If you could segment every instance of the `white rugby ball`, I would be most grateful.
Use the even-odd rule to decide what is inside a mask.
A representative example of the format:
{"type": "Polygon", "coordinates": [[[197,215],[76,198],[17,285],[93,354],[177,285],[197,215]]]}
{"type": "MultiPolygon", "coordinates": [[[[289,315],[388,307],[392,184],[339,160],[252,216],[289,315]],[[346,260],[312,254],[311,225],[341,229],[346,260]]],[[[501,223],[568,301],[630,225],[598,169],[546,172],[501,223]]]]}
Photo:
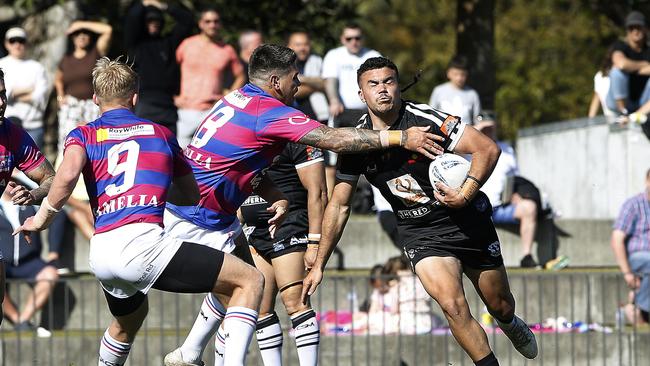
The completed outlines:
{"type": "Polygon", "coordinates": [[[459,188],[465,180],[470,168],[470,162],[464,158],[458,155],[450,153],[445,153],[438,156],[430,163],[429,170],[429,178],[432,186],[435,190],[435,183],[440,182],[454,189],[459,188]]]}

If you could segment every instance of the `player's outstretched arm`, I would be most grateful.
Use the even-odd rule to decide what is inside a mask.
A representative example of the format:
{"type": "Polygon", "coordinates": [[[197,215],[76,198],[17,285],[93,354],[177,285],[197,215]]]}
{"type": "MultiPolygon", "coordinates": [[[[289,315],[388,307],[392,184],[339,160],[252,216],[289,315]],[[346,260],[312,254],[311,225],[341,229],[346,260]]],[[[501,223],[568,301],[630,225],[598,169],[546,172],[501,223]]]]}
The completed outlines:
{"type": "Polygon", "coordinates": [[[459,154],[472,154],[470,170],[465,181],[461,186],[459,190],[455,190],[448,187],[441,183],[436,183],[437,191],[434,191],[435,198],[443,205],[453,208],[457,208],[464,207],[475,197],[483,183],[488,179],[494,168],[501,152],[497,144],[488,137],[471,126],[467,125],[454,151],[459,154]],[[437,192],[442,191],[444,196],[437,192]]]}
{"type": "Polygon", "coordinates": [[[63,161],[53,181],[47,197],[43,199],[41,206],[35,216],[30,217],[19,227],[14,231],[13,235],[24,232],[28,242],[31,242],[29,232],[42,230],[48,227],[56,215],[67,201],[73,190],[78,180],[87,159],[84,149],[78,145],[71,145],[66,148],[63,161]]]}
{"type": "Polygon", "coordinates": [[[324,212],[322,227],[321,239],[315,263],[303,282],[302,299],[303,303],[307,303],[308,297],[312,295],[322,280],[324,268],[332,252],[338,243],[342,233],[350,214],[350,203],[356,188],[356,181],[343,181],[337,180],[331,197],[324,212]]]}
{"type": "Polygon", "coordinates": [[[403,131],[386,130],[378,131],[366,129],[348,127],[342,128],[331,128],[327,126],[321,126],[305,134],[298,142],[307,145],[314,146],[340,153],[349,153],[381,149],[400,146],[411,151],[418,152],[432,159],[437,155],[442,154],[444,150],[436,143],[443,141],[443,137],[427,132],[430,127],[412,127],[403,131]]]}
{"type": "Polygon", "coordinates": [[[27,177],[38,184],[38,187],[30,191],[28,188],[10,181],[7,188],[12,196],[12,203],[16,205],[26,205],[39,204],[47,196],[53,181],[55,173],[49,161],[45,160],[35,168],[25,173],[27,177]]]}

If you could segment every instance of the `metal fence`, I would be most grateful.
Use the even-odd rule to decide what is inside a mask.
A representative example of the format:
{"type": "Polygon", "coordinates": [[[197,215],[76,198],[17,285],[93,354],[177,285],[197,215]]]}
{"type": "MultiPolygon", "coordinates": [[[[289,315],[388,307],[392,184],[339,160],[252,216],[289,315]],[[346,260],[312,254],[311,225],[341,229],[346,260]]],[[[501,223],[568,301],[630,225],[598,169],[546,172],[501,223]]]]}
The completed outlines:
{"type": "MultiPolygon", "coordinates": [[[[648,365],[650,358],[650,330],[648,326],[626,325],[621,305],[627,302],[628,290],[620,274],[608,271],[525,272],[512,271],[509,275],[512,289],[517,302],[517,313],[534,328],[541,353],[535,361],[525,361],[491,322],[469,281],[464,284],[472,313],[483,323],[494,351],[502,365],[608,365],[633,366],[648,365]]],[[[367,276],[340,273],[328,275],[311,301],[321,320],[321,365],[472,365],[471,361],[457,345],[437,304],[423,295],[415,277],[401,277],[395,290],[400,312],[374,312],[369,315],[359,310],[365,299],[372,298],[372,287],[367,276]]],[[[100,339],[111,319],[98,283],[89,277],[63,279],[59,282],[51,300],[36,319],[41,326],[52,330],[51,337],[41,338],[37,332],[18,332],[5,320],[0,329],[1,357],[2,365],[95,365],[100,339]]],[[[181,295],[152,291],[149,298],[150,308],[149,315],[134,344],[127,365],[161,365],[163,356],[181,343],[194,320],[203,298],[199,295],[181,295]]],[[[284,344],[285,365],[299,365],[294,343],[288,328],[284,344]]],[[[10,297],[18,302],[23,302],[30,290],[25,282],[10,281],[10,297]]],[[[248,365],[262,365],[254,340],[248,356],[248,365]]],[[[277,309],[285,329],[290,325],[279,299],[277,309]]],[[[207,366],[213,364],[213,346],[203,354],[207,366]]]]}

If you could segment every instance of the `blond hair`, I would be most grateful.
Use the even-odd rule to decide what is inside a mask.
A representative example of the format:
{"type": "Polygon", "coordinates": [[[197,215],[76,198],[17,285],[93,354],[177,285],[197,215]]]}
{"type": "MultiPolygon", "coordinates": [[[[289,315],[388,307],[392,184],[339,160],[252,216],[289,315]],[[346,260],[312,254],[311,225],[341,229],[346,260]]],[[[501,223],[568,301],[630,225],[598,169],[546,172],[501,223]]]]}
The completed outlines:
{"type": "Polygon", "coordinates": [[[98,60],[92,72],[92,80],[94,92],[101,104],[110,103],[122,103],[127,102],[138,91],[138,75],[133,70],[130,65],[120,61],[121,56],[112,61],[107,57],[103,57],[98,60]]]}

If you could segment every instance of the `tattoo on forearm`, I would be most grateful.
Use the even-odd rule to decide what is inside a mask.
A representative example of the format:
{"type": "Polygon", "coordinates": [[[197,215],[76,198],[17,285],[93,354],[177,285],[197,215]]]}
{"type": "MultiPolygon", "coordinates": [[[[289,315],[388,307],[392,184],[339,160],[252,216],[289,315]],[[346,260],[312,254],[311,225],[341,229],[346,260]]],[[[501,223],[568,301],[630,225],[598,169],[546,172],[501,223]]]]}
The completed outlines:
{"type": "Polygon", "coordinates": [[[47,195],[53,182],[55,173],[52,167],[49,162],[45,161],[35,169],[29,172],[27,175],[30,179],[35,181],[39,183],[38,187],[30,191],[34,198],[37,203],[42,201],[47,195]]]}
{"type": "Polygon", "coordinates": [[[326,126],[321,126],[308,133],[299,140],[300,143],[321,148],[330,150],[339,153],[347,153],[381,149],[382,148],[379,136],[379,131],[349,127],[343,128],[330,128],[326,126]]]}

